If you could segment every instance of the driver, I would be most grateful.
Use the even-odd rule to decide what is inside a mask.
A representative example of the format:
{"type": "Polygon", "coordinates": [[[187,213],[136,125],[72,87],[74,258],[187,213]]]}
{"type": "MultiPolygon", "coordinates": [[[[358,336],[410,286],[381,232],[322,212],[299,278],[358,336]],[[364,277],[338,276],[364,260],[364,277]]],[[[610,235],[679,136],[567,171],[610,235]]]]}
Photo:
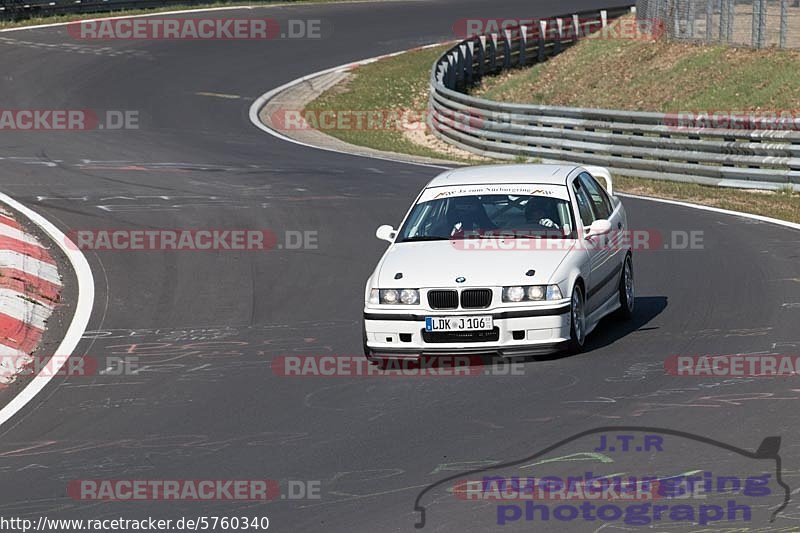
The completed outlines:
{"type": "Polygon", "coordinates": [[[542,204],[542,202],[533,197],[529,199],[525,208],[525,217],[527,222],[537,224],[546,228],[561,229],[560,227],[553,219],[542,204]]]}
{"type": "Polygon", "coordinates": [[[450,233],[451,237],[466,232],[478,231],[478,232],[492,229],[493,225],[486,212],[479,198],[474,196],[464,196],[451,199],[448,206],[447,215],[448,223],[451,228],[450,233]]]}

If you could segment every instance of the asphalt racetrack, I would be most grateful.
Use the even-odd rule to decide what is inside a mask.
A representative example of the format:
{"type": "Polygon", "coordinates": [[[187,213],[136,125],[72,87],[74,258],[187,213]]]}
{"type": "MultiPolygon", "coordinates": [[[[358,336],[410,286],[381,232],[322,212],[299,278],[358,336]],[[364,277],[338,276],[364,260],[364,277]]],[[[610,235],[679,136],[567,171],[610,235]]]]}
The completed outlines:
{"type": "MultiPolygon", "coordinates": [[[[454,38],[453,23],[464,17],[534,17],[604,6],[600,2],[432,1],[304,5],[230,12],[230,17],[320,18],[334,29],[325,39],[258,41],[75,41],[63,27],[0,33],[0,92],[3,109],[137,110],[141,121],[138,130],[0,132],[1,190],[41,213],[63,230],[233,228],[317,232],[317,249],[225,252],[87,251],[97,287],[93,315],[79,353],[95,356],[136,356],[145,368],[137,374],[58,378],[0,430],[0,516],[64,518],[267,516],[274,531],[412,531],[419,518],[414,501],[425,487],[459,472],[519,459],[584,430],[613,425],[661,427],[691,433],[754,451],[766,436],[781,436],[782,479],[793,489],[800,486],[800,436],[796,429],[800,385],[795,378],[692,378],[664,375],[664,359],[675,354],[800,353],[800,233],[752,220],[637,199],[625,199],[632,228],[664,233],[702,232],[702,249],[642,251],[636,254],[637,310],[631,323],[605,321],[589,339],[585,354],[526,363],[522,375],[425,378],[338,377],[290,378],[274,374],[270,361],[284,355],[360,355],[363,285],[386,245],[373,237],[378,224],[397,224],[418,191],[440,169],[351,156],[302,147],[266,135],[248,121],[248,106],[263,92],[309,73],[368,57],[454,38]],[[79,501],[68,494],[69,481],[85,479],[262,479],[319,483],[319,497],[257,502],[136,501],[129,502],[79,501]]],[[[449,501],[441,492],[435,499],[426,495],[428,531],[485,531],[494,519],[496,505],[449,501]]],[[[579,521],[537,526],[554,531],[596,531],[602,524],[579,521]]],[[[797,528],[798,506],[792,501],[769,527],[797,528]]],[[[685,452],[679,470],[714,469],[712,453],[701,467],[685,452]]]]}

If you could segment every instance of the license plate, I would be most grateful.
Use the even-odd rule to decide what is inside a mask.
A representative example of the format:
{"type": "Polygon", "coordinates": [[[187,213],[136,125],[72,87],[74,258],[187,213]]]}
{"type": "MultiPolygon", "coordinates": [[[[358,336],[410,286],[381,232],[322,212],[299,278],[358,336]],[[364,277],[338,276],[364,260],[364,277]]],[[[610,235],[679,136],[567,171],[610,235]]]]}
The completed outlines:
{"type": "Polygon", "coordinates": [[[426,317],[426,331],[431,332],[472,331],[491,331],[493,328],[493,321],[492,316],[454,316],[452,317],[426,317]]]}

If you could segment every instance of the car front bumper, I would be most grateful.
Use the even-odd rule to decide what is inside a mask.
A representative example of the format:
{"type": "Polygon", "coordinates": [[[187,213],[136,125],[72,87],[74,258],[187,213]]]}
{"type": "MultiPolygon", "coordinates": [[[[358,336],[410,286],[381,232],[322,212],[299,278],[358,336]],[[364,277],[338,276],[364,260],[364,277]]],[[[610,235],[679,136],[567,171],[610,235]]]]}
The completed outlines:
{"type": "Polygon", "coordinates": [[[371,357],[379,359],[390,358],[418,358],[424,356],[447,354],[475,354],[498,355],[506,357],[537,355],[559,351],[570,339],[570,312],[569,299],[546,306],[536,306],[490,311],[448,312],[416,310],[412,313],[382,309],[365,309],[364,314],[365,349],[371,357]],[[462,340],[448,335],[433,336],[425,333],[425,318],[441,316],[478,316],[492,315],[495,332],[479,334],[464,334],[462,340]]]}

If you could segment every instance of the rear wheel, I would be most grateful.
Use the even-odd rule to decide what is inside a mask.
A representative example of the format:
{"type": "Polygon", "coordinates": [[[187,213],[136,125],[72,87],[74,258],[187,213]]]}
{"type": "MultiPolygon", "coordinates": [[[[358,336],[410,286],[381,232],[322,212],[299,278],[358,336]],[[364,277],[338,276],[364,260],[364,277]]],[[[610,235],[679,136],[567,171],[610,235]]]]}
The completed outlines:
{"type": "Polygon", "coordinates": [[[618,316],[623,319],[630,319],[633,315],[635,303],[635,282],[631,256],[629,253],[625,260],[619,286],[619,294],[620,308],[618,312],[618,316]]]}
{"type": "Polygon", "coordinates": [[[584,347],[586,332],[585,303],[584,295],[582,286],[576,282],[571,295],[570,312],[571,323],[570,330],[570,340],[568,344],[568,351],[573,354],[582,352],[584,347]]]}

